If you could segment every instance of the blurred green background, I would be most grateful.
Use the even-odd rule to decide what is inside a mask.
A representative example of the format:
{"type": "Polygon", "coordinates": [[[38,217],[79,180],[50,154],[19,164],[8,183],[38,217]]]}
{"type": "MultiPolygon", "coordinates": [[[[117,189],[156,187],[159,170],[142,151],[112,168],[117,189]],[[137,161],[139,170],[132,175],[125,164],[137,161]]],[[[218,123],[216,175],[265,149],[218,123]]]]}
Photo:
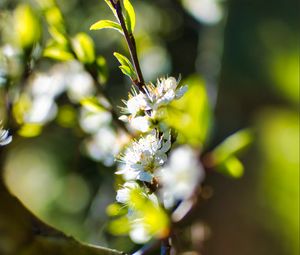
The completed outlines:
{"type": "MultiPolygon", "coordinates": [[[[131,0],[137,12],[137,25],[136,38],[141,64],[146,80],[155,81],[156,77],[166,74],[186,78],[192,75],[198,75],[205,81],[210,103],[215,114],[211,125],[212,129],[205,150],[211,149],[229,135],[242,128],[252,127],[255,132],[255,143],[242,157],[246,173],[240,180],[234,180],[216,173],[210,173],[205,180],[203,197],[205,201],[180,232],[179,249],[182,254],[221,255],[254,255],[299,255],[299,64],[299,2],[292,0],[285,1],[233,0],[229,1],[207,0],[131,0]]],[[[114,199],[114,167],[107,167],[81,154],[83,135],[75,128],[62,125],[58,118],[51,122],[38,137],[26,139],[15,136],[6,158],[4,178],[10,189],[36,214],[45,221],[71,235],[86,242],[108,246],[121,250],[132,251],[137,248],[127,237],[112,237],[106,230],[107,221],[106,208],[114,199]]],[[[120,98],[125,98],[129,87],[128,80],[122,76],[118,69],[118,62],[111,56],[114,51],[126,52],[126,46],[118,33],[110,31],[93,32],[89,30],[90,25],[100,19],[112,16],[102,0],[58,0],[71,35],[81,31],[87,33],[94,39],[97,52],[105,57],[109,65],[108,91],[116,105],[121,105],[120,98]]],[[[3,22],[9,12],[22,3],[28,3],[38,10],[35,1],[0,0],[0,9],[1,29],[1,46],[7,45],[9,25],[3,22]]],[[[38,63],[38,68],[45,70],[51,67],[52,62],[38,63]]],[[[59,98],[60,102],[65,105],[66,98],[59,98]]],[[[0,115],[4,115],[3,103],[0,115]]]]}

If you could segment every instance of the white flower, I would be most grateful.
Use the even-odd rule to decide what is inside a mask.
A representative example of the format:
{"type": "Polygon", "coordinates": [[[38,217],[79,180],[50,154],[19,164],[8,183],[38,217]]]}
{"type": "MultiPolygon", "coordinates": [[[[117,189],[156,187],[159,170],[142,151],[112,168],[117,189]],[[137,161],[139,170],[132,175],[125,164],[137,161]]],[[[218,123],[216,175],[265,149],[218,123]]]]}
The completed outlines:
{"type": "Polygon", "coordinates": [[[140,188],[139,187],[139,185],[135,182],[126,182],[123,186],[123,188],[119,189],[117,192],[116,200],[120,203],[127,204],[130,200],[130,194],[132,190],[140,188]]]}
{"type": "Polygon", "coordinates": [[[178,99],[183,96],[183,95],[187,90],[187,86],[180,87],[178,82],[174,77],[170,77],[166,79],[164,78],[158,79],[157,82],[156,86],[150,83],[151,84],[146,85],[146,92],[149,99],[151,103],[151,106],[152,110],[157,110],[159,107],[164,106],[176,99],[178,99]]]}
{"type": "Polygon", "coordinates": [[[69,80],[67,86],[67,93],[72,102],[76,103],[80,101],[81,99],[92,96],[94,94],[95,90],[93,79],[90,74],[84,71],[79,71],[81,72],[74,73],[70,75],[69,80]]]}
{"type": "Polygon", "coordinates": [[[79,122],[82,129],[87,133],[93,134],[97,132],[98,132],[101,127],[110,125],[110,124],[112,120],[112,116],[110,112],[106,111],[100,111],[100,110],[96,112],[91,111],[83,107],[82,109],[81,109],[79,122]]]}
{"type": "MultiPolygon", "coordinates": [[[[126,111],[134,117],[140,112],[145,110],[150,109],[148,105],[147,99],[145,95],[144,94],[140,92],[134,96],[130,95],[129,101],[125,102],[126,106],[127,106],[126,111]]],[[[133,94],[137,93],[134,90],[133,94]]]]}
{"type": "Polygon", "coordinates": [[[46,95],[42,95],[44,96],[37,97],[33,99],[30,109],[25,115],[24,117],[26,122],[33,123],[40,123],[42,124],[47,122],[50,121],[55,118],[57,111],[57,106],[54,100],[50,97],[46,95]]]}
{"type": "Polygon", "coordinates": [[[204,171],[197,158],[197,156],[194,152],[190,147],[184,146],[186,147],[180,147],[174,150],[171,155],[168,164],[162,168],[158,171],[157,175],[161,184],[162,184],[161,195],[164,201],[166,207],[170,208],[174,205],[176,201],[189,198],[193,193],[199,182],[203,180],[204,176],[204,171]]]}
{"type": "Polygon", "coordinates": [[[159,137],[159,134],[154,130],[153,132],[141,138],[137,141],[135,141],[126,149],[124,153],[120,158],[122,163],[118,172],[115,173],[122,174],[126,180],[139,180],[147,182],[151,182],[153,177],[153,172],[162,165],[166,162],[167,158],[166,152],[170,149],[171,143],[170,139],[170,135],[159,137]]]}
{"type": "Polygon", "coordinates": [[[131,231],[130,229],[129,235],[132,241],[138,244],[142,244],[148,242],[151,238],[152,237],[146,227],[142,220],[136,220],[131,226],[131,231]]]}
{"type": "Polygon", "coordinates": [[[107,127],[102,127],[102,128],[98,130],[98,132],[87,141],[86,141],[85,145],[88,155],[93,159],[98,161],[102,161],[104,165],[109,166],[113,165],[115,161],[114,159],[115,157],[119,152],[120,148],[120,144],[118,140],[118,138],[116,134],[111,128],[107,127]]]}
{"type": "Polygon", "coordinates": [[[8,144],[12,141],[12,137],[7,130],[1,128],[1,125],[0,128],[0,146],[4,146],[8,144]]]}
{"type": "Polygon", "coordinates": [[[132,119],[131,122],[130,121],[132,127],[136,130],[140,131],[144,133],[149,131],[152,124],[149,117],[147,116],[139,116],[137,117],[132,119]]]}

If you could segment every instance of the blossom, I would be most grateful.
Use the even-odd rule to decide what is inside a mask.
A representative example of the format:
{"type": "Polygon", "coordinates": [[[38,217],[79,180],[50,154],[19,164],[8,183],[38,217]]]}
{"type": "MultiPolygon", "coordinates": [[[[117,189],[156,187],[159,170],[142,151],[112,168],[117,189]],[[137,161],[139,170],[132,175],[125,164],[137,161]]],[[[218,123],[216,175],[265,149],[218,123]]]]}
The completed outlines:
{"type": "Polygon", "coordinates": [[[157,110],[159,107],[167,105],[173,101],[173,100],[181,98],[187,90],[187,86],[179,86],[179,82],[173,77],[168,77],[170,78],[161,78],[157,80],[157,82],[156,86],[151,83],[146,86],[146,93],[151,105],[152,110],[157,110]]]}
{"type": "Polygon", "coordinates": [[[0,128],[0,146],[4,146],[8,144],[12,141],[12,137],[7,130],[1,128],[1,125],[0,128]]]}
{"type": "Polygon", "coordinates": [[[103,164],[107,166],[111,166],[113,165],[115,161],[115,157],[119,152],[121,145],[119,141],[119,138],[113,129],[108,126],[104,126],[99,129],[97,133],[96,133],[85,142],[85,148],[88,155],[94,160],[103,162],[103,164]]]}
{"type": "Polygon", "coordinates": [[[123,112],[127,115],[122,115],[119,119],[130,124],[133,129],[140,131],[144,133],[149,131],[154,124],[160,118],[160,114],[162,107],[166,106],[174,100],[181,98],[187,90],[187,86],[180,86],[177,80],[173,76],[168,78],[162,78],[157,80],[157,84],[155,85],[151,83],[144,85],[144,93],[133,90],[129,97],[128,101],[123,101],[126,107],[122,108],[123,112]]]}
{"type": "Polygon", "coordinates": [[[147,182],[151,182],[153,177],[154,170],[160,167],[166,162],[167,158],[166,152],[171,148],[170,134],[159,136],[158,132],[155,130],[147,135],[141,137],[138,141],[134,141],[131,145],[127,147],[125,151],[120,157],[121,165],[119,171],[115,172],[118,174],[122,174],[126,180],[139,180],[147,182]]]}
{"type": "Polygon", "coordinates": [[[158,170],[157,175],[162,186],[160,193],[164,201],[166,207],[170,208],[174,205],[176,201],[189,198],[193,193],[199,182],[203,180],[204,176],[204,171],[198,160],[197,156],[191,148],[186,146],[184,146],[176,149],[172,152],[169,161],[167,165],[158,170]]]}

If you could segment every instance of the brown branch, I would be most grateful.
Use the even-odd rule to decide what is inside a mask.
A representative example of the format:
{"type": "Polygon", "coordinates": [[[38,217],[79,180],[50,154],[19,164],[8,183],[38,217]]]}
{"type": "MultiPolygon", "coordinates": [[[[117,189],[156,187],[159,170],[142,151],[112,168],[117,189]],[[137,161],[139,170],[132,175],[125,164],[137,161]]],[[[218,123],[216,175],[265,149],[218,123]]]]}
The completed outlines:
{"type": "Polygon", "coordinates": [[[137,53],[135,40],[133,34],[128,32],[128,30],[125,23],[124,17],[122,13],[122,8],[120,0],[117,0],[115,3],[114,0],[110,0],[110,1],[114,8],[115,8],[118,19],[123,31],[126,42],[129,49],[130,55],[137,75],[138,81],[134,81],[136,86],[138,87],[140,91],[145,92],[144,86],[145,82],[143,77],[138,58],[137,53]]]}

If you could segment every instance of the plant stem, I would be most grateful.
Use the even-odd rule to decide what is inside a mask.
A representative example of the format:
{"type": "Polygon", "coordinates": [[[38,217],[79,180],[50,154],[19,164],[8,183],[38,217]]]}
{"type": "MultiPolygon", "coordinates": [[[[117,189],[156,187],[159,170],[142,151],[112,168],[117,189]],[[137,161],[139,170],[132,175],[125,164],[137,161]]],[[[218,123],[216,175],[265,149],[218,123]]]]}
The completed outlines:
{"type": "Polygon", "coordinates": [[[166,238],[162,240],[161,249],[161,255],[170,255],[171,250],[171,246],[169,237],[166,238]]]}
{"type": "Polygon", "coordinates": [[[121,26],[124,33],[124,35],[131,57],[137,76],[138,80],[134,82],[137,87],[138,87],[140,91],[145,92],[144,86],[145,82],[143,77],[138,58],[137,53],[135,40],[133,34],[128,32],[122,12],[122,8],[120,0],[117,0],[115,3],[114,0],[110,0],[111,3],[115,9],[121,26]]]}

